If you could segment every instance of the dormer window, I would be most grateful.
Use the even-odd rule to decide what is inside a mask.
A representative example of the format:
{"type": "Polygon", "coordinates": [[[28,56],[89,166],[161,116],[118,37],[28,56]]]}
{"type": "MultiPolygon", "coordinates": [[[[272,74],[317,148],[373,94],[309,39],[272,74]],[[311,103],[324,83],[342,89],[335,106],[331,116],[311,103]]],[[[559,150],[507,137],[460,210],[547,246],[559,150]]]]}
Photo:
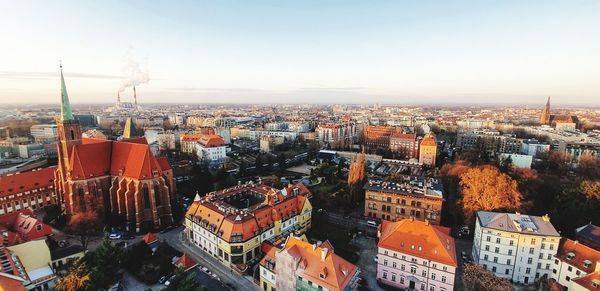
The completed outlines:
{"type": "Polygon", "coordinates": [[[585,268],[589,268],[591,266],[592,262],[589,260],[585,260],[583,263],[583,264],[585,268]]]}
{"type": "Polygon", "coordinates": [[[571,259],[575,258],[575,253],[571,252],[568,252],[566,256],[567,260],[573,260],[571,259]]]}

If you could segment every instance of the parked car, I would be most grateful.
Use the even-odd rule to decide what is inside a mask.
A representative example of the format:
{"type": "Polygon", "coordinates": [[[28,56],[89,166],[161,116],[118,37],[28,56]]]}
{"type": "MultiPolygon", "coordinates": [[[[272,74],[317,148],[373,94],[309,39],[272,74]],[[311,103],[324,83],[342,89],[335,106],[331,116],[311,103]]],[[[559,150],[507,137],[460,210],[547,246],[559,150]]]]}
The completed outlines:
{"type": "Polygon", "coordinates": [[[374,262],[377,263],[378,262],[378,258],[377,254],[374,258],[374,262]]]}
{"type": "Polygon", "coordinates": [[[109,239],[121,239],[122,237],[123,236],[119,233],[112,233],[109,235],[109,239]]]}
{"type": "Polygon", "coordinates": [[[374,228],[378,227],[378,226],[377,222],[376,222],[372,220],[368,220],[367,223],[367,225],[371,227],[376,227],[374,228]]]}
{"type": "Polygon", "coordinates": [[[167,280],[167,276],[162,276],[158,281],[159,284],[164,284],[167,280]]]}

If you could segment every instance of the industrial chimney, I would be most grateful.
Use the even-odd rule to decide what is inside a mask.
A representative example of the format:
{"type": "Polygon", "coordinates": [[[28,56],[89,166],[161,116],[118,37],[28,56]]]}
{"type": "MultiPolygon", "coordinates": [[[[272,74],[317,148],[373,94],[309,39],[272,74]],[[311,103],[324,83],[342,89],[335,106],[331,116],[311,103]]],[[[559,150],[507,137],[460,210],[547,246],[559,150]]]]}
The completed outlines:
{"type": "Polygon", "coordinates": [[[134,100],[135,109],[139,108],[138,107],[137,102],[137,98],[135,86],[133,86],[134,100]]]}

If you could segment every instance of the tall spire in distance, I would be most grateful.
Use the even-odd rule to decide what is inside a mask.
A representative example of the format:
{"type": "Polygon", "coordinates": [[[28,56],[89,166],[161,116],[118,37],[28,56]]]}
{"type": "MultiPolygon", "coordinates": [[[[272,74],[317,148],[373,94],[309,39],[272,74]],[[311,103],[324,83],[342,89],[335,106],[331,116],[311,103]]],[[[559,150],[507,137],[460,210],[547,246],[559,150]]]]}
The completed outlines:
{"type": "Polygon", "coordinates": [[[550,125],[550,109],[550,96],[548,96],[547,102],[540,116],[540,124],[545,125],[550,125]]]}
{"type": "Polygon", "coordinates": [[[75,120],[72,111],[69,100],[65,82],[62,69],[62,63],[60,64],[61,84],[61,121],[71,121],[75,120]]]}

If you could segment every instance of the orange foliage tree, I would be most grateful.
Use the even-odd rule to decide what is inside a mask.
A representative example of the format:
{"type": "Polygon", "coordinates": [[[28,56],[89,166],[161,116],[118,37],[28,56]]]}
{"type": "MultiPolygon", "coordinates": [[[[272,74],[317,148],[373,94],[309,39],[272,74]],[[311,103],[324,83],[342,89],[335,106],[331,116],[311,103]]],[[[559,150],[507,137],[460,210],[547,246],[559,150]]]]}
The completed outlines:
{"type": "Polygon", "coordinates": [[[586,154],[581,156],[578,164],[581,176],[588,179],[600,179],[600,163],[599,158],[588,154],[586,154]]]}
{"type": "Polygon", "coordinates": [[[516,210],[521,207],[522,195],[518,189],[517,182],[513,180],[510,176],[500,172],[496,167],[487,165],[470,169],[460,176],[460,185],[463,196],[462,199],[462,205],[467,219],[471,219],[475,212],[482,210],[488,211],[501,209],[506,210],[516,210]]]}
{"type": "Polygon", "coordinates": [[[361,200],[361,194],[363,190],[362,188],[364,184],[365,180],[365,174],[366,164],[365,166],[366,158],[364,151],[363,153],[357,155],[356,159],[351,162],[349,169],[348,179],[347,181],[349,186],[350,194],[350,198],[352,202],[356,202],[361,200]]]}
{"type": "Polygon", "coordinates": [[[464,265],[463,279],[462,277],[463,286],[462,290],[469,291],[481,291],[485,290],[494,291],[510,291],[514,290],[509,280],[507,279],[497,277],[491,272],[487,270],[481,266],[473,263],[468,263],[464,265]]]}

